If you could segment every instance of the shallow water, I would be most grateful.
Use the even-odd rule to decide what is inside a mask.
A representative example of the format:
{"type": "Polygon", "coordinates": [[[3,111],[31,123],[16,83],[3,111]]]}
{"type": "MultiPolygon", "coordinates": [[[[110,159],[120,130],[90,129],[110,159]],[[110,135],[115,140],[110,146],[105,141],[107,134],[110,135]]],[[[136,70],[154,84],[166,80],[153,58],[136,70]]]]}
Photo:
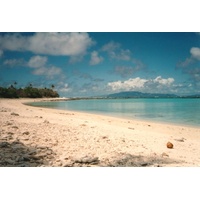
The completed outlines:
{"type": "Polygon", "coordinates": [[[200,127],[200,99],[193,99],[171,98],[173,99],[167,98],[169,99],[100,99],[78,100],[69,101],[41,102],[35,102],[31,104],[35,106],[46,107],[65,110],[69,110],[100,114],[102,114],[119,117],[134,119],[140,119],[153,121],[189,125],[196,126],[200,127]]]}

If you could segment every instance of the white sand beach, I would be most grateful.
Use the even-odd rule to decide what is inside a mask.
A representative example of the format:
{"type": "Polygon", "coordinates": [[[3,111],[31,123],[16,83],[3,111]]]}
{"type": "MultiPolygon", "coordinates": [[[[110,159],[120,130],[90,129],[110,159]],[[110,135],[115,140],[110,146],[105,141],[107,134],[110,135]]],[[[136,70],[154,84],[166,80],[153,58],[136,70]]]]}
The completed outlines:
{"type": "Polygon", "coordinates": [[[123,119],[113,117],[61,110],[28,106],[23,104],[24,102],[39,101],[42,99],[0,99],[0,166],[26,166],[34,167],[38,166],[67,167],[91,166],[98,167],[104,166],[109,167],[113,166],[120,167],[169,167],[182,166],[186,167],[191,166],[195,167],[200,166],[200,129],[195,127],[156,123],[144,121],[123,119]],[[172,150],[166,146],[167,142],[174,144],[172,150]]]}

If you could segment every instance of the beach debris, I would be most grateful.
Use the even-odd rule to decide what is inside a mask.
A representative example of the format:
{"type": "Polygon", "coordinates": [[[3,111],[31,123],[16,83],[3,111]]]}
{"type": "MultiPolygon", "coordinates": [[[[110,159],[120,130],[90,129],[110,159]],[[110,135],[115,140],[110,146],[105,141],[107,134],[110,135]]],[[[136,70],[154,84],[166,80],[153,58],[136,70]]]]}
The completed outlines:
{"type": "Polygon", "coordinates": [[[172,149],[173,148],[173,144],[170,142],[169,141],[166,145],[168,149],[169,148],[172,149]]]}
{"type": "Polygon", "coordinates": [[[12,112],[11,115],[15,116],[19,116],[19,114],[12,112]]]}
{"type": "Polygon", "coordinates": [[[45,121],[42,123],[47,123],[45,124],[51,123],[47,120],[43,120],[45,121]]]}
{"type": "Polygon", "coordinates": [[[182,139],[173,139],[179,142],[184,142],[185,138],[180,138],[182,139]]]}
{"type": "Polygon", "coordinates": [[[133,130],[136,128],[130,127],[127,128],[133,130]]]}

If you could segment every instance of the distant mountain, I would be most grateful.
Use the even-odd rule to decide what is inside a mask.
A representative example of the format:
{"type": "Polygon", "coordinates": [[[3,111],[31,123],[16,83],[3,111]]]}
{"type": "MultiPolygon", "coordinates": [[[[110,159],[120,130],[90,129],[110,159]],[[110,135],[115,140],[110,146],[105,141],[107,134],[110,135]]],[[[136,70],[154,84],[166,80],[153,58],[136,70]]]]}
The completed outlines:
{"type": "Polygon", "coordinates": [[[104,97],[109,98],[176,98],[181,97],[174,94],[168,94],[152,93],[144,93],[136,91],[124,91],[126,92],[121,92],[107,95],[104,97]]]}
{"type": "Polygon", "coordinates": [[[200,98],[200,94],[197,94],[193,95],[183,96],[183,98],[200,98]]]}

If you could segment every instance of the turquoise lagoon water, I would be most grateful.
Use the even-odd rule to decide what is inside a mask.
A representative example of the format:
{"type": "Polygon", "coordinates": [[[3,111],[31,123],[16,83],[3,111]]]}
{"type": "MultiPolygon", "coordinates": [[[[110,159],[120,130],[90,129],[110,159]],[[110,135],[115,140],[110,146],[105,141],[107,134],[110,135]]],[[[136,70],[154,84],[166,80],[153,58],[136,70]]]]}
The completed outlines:
{"type": "Polygon", "coordinates": [[[172,123],[186,125],[196,126],[200,127],[200,99],[192,99],[172,98],[164,99],[159,99],[98,99],[80,100],[66,101],[44,102],[35,102],[30,105],[36,106],[53,108],[57,109],[78,111],[92,113],[101,114],[119,117],[133,119],[140,119],[168,123],[172,123]]]}

